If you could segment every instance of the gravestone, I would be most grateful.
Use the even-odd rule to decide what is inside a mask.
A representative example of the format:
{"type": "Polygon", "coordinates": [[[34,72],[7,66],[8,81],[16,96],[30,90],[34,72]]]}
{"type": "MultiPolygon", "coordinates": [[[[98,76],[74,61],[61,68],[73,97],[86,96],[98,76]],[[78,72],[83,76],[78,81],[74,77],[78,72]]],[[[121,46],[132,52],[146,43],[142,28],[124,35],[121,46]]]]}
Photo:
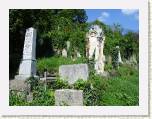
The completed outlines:
{"type": "Polygon", "coordinates": [[[62,57],[66,57],[67,59],[67,53],[66,49],[63,49],[62,52],[62,57]]]}
{"type": "Polygon", "coordinates": [[[79,51],[77,51],[76,54],[78,58],[81,58],[81,55],[79,51]]]}
{"type": "Polygon", "coordinates": [[[117,58],[118,63],[123,63],[122,60],[120,52],[120,50],[119,46],[116,46],[118,54],[118,60],[117,58]]]}
{"type": "Polygon", "coordinates": [[[58,106],[83,106],[83,91],[81,90],[65,89],[58,89],[60,90],[56,90],[55,93],[55,105],[58,106]]]}
{"type": "Polygon", "coordinates": [[[75,64],[71,65],[61,65],[59,68],[59,74],[61,78],[62,79],[68,81],[69,84],[71,84],[75,83],[78,79],[87,80],[89,75],[88,72],[88,65],[86,64],[75,64]]]}
{"type": "Polygon", "coordinates": [[[70,45],[70,41],[67,41],[66,43],[67,47],[67,51],[69,51],[70,45]]]}
{"type": "Polygon", "coordinates": [[[32,28],[28,28],[26,31],[24,45],[23,54],[23,58],[20,64],[19,69],[19,75],[17,75],[16,74],[15,79],[24,80],[32,76],[37,77],[36,74],[36,63],[35,54],[36,50],[35,52],[36,48],[36,29],[35,29],[31,27],[32,28]]]}

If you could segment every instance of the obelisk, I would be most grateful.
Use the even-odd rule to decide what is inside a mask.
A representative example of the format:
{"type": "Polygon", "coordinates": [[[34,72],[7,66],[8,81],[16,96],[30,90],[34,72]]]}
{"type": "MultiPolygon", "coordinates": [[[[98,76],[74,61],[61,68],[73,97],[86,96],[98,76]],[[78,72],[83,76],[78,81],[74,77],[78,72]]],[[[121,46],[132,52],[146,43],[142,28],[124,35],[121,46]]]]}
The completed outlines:
{"type": "Polygon", "coordinates": [[[32,28],[28,28],[26,31],[24,45],[23,53],[23,57],[19,67],[19,75],[17,75],[16,74],[15,79],[19,79],[24,80],[32,76],[34,77],[38,77],[36,75],[36,61],[35,57],[36,49],[36,29],[35,29],[31,27],[32,28]]]}

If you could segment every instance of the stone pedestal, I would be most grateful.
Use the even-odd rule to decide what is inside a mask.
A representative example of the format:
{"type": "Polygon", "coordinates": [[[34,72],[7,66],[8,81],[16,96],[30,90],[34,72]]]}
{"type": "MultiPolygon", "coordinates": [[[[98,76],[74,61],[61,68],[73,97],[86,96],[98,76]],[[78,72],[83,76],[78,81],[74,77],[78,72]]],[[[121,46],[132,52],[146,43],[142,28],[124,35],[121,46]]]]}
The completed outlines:
{"type": "Polygon", "coordinates": [[[59,89],[61,90],[56,90],[55,93],[55,105],[58,106],[83,106],[83,91],[81,90],[65,89],[59,89]]]}
{"type": "Polygon", "coordinates": [[[16,80],[9,80],[9,90],[22,91],[27,91],[28,89],[28,85],[25,80],[20,80],[14,79],[16,80]]]}
{"type": "Polygon", "coordinates": [[[37,77],[36,74],[36,61],[35,57],[36,47],[36,30],[34,28],[30,28],[26,30],[24,45],[23,54],[23,58],[20,64],[19,69],[19,75],[17,75],[16,74],[15,79],[20,80],[20,79],[24,80],[32,76],[37,77]]]}

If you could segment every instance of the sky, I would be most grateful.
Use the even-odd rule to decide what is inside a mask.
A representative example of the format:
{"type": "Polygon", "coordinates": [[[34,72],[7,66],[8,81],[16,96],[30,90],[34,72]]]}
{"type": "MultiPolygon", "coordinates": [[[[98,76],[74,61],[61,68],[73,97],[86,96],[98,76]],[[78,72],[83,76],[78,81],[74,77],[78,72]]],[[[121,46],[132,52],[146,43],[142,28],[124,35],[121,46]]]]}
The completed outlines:
{"type": "Polygon", "coordinates": [[[127,30],[131,30],[136,32],[139,31],[139,11],[136,9],[86,9],[86,13],[88,17],[88,18],[87,22],[91,22],[98,19],[100,21],[108,25],[112,25],[111,26],[115,23],[117,23],[121,25],[122,27],[123,28],[127,30]]]}

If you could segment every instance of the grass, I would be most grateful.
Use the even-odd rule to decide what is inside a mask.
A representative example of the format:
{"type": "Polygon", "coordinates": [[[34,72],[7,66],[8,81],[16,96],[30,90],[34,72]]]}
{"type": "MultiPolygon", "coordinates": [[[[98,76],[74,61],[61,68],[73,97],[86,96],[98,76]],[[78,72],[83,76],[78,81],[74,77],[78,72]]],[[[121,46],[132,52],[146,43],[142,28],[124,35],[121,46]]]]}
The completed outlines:
{"type": "MultiPolygon", "coordinates": [[[[33,93],[34,97],[33,101],[29,103],[23,98],[25,98],[25,94],[21,95],[22,94],[17,94],[14,92],[10,93],[10,105],[33,105],[50,106],[55,104],[54,91],[57,89],[71,88],[83,90],[84,101],[84,105],[89,106],[134,106],[139,105],[139,72],[135,67],[124,64],[119,67],[119,69],[113,69],[108,63],[108,66],[106,66],[106,71],[113,75],[107,78],[99,76],[100,75],[95,75],[94,72],[91,72],[88,80],[87,81],[79,80],[73,85],[72,86],[62,80],[58,79],[56,82],[49,84],[46,91],[44,89],[43,83],[37,86],[33,89],[33,93]]],[[[37,65],[37,67],[38,71],[43,72],[46,67],[48,71],[52,71],[57,72],[60,65],[71,64],[85,63],[87,59],[81,58],[80,58],[74,61],[71,60],[71,58],[55,57],[50,57],[52,58],[47,58],[39,59],[37,65]]]]}
{"type": "Polygon", "coordinates": [[[37,60],[37,69],[40,73],[45,71],[43,70],[46,69],[49,71],[47,72],[58,72],[58,69],[60,65],[75,64],[83,63],[87,61],[86,60],[85,58],[78,58],[75,60],[70,59],[72,58],[57,57],[52,57],[48,58],[42,58],[37,60]]]}
{"type": "Polygon", "coordinates": [[[132,67],[127,65],[123,65],[117,70],[118,76],[112,77],[108,80],[107,79],[108,87],[102,97],[101,103],[103,104],[101,105],[106,105],[115,106],[120,105],[124,106],[135,105],[139,105],[139,79],[138,75],[139,75],[137,70],[136,69],[132,67]]]}

